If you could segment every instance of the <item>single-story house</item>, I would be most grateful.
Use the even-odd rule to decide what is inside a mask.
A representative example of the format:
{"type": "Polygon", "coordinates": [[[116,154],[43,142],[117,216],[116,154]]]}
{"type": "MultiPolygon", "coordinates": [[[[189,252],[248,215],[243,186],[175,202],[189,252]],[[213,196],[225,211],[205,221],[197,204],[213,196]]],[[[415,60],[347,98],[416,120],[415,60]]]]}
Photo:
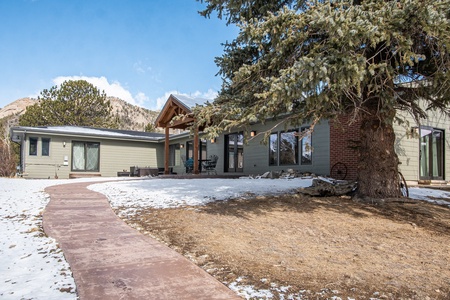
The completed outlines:
{"type": "MultiPolygon", "coordinates": [[[[352,141],[357,140],[359,136],[359,124],[343,128],[328,120],[323,120],[315,126],[313,133],[299,139],[296,133],[306,130],[309,124],[287,129],[281,128],[273,129],[267,143],[262,143],[262,135],[248,140],[240,129],[222,134],[213,140],[204,139],[200,130],[193,133],[170,134],[170,129],[187,129],[193,120],[190,109],[197,99],[171,94],[156,121],[156,126],[165,128],[165,134],[67,126],[61,127],[12,127],[10,139],[21,144],[21,173],[28,178],[67,178],[85,176],[118,176],[118,172],[129,171],[132,166],[154,169],[166,173],[185,174],[186,170],[183,161],[190,158],[195,160],[193,173],[201,173],[200,162],[214,155],[219,157],[216,167],[217,175],[256,175],[269,171],[278,171],[292,169],[301,172],[309,172],[321,175],[341,176],[347,179],[357,179],[357,154],[352,148],[352,141]],[[173,120],[180,114],[186,117],[173,120]]],[[[400,169],[408,182],[422,181],[444,183],[450,179],[449,155],[450,151],[450,119],[444,115],[435,113],[417,127],[411,118],[408,125],[395,125],[397,139],[396,150],[401,162],[400,169]]],[[[269,121],[264,124],[253,124],[250,131],[256,135],[272,128],[276,122],[269,121]]]]}

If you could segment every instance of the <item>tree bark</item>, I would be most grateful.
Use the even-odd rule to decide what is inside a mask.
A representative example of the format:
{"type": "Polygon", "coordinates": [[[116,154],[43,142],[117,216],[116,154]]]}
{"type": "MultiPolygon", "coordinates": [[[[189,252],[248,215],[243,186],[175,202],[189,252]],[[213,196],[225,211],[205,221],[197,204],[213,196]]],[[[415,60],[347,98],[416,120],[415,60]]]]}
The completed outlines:
{"type": "Polygon", "coordinates": [[[393,121],[395,114],[395,109],[379,114],[376,108],[371,110],[370,108],[362,115],[361,132],[361,140],[358,169],[358,195],[362,197],[379,198],[396,198],[401,196],[399,185],[398,172],[398,166],[399,160],[395,150],[395,134],[393,128],[393,121]]]}

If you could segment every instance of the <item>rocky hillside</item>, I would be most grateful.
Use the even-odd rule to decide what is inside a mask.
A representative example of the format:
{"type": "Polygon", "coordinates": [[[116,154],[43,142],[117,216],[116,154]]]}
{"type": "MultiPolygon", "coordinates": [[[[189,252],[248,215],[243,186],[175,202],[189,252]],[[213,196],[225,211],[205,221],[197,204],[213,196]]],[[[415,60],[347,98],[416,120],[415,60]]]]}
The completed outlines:
{"type": "MultiPolygon", "coordinates": [[[[112,113],[117,119],[119,124],[119,129],[128,130],[144,131],[145,127],[150,123],[153,124],[159,112],[149,110],[138,106],[132,105],[118,98],[112,97],[108,97],[112,105],[113,109],[112,113]]],[[[11,103],[0,109],[0,120],[3,119],[8,122],[9,127],[18,125],[19,116],[25,113],[27,107],[38,102],[36,99],[28,98],[22,98],[11,103]]],[[[162,129],[158,129],[159,132],[162,129]]]]}
{"type": "Polygon", "coordinates": [[[154,123],[159,113],[159,112],[154,111],[134,105],[128,103],[118,98],[112,97],[107,97],[110,101],[113,108],[112,112],[118,119],[120,124],[119,129],[129,130],[144,131],[146,126],[150,123],[154,123]]]}

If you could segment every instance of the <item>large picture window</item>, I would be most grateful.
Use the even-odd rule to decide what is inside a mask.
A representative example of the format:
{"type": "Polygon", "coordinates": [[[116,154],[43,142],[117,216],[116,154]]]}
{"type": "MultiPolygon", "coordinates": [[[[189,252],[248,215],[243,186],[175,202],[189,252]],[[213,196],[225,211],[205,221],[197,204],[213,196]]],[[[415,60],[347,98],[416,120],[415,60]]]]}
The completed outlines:
{"type": "Polygon", "coordinates": [[[31,137],[29,139],[29,155],[35,156],[37,155],[38,139],[39,138],[35,138],[31,137]]]}
{"type": "Polygon", "coordinates": [[[86,142],[76,142],[76,141],[72,143],[72,171],[99,171],[99,159],[100,143],[86,142]]]}
{"type": "Polygon", "coordinates": [[[269,138],[269,164],[274,166],[279,165],[298,165],[298,156],[299,151],[297,131],[287,131],[289,132],[272,133],[269,138]]]}

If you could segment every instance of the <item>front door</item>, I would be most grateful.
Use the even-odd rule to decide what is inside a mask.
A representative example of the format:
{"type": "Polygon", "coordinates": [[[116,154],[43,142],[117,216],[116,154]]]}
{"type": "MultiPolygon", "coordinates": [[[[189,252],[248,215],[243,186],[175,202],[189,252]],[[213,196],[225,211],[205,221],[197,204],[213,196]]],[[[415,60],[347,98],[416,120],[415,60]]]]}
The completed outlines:
{"type": "Polygon", "coordinates": [[[427,127],[420,127],[420,179],[433,180],[444,180],[444,132],[438,129],[427,127]]]}
{"type": "Polygon", "coordinates": [[[236,133],[230,134],[225,136],[225,172],[243,172],[243,165],[244,161],[243,152],[243,148],[244,136],[242,132],[236,133]]]}

